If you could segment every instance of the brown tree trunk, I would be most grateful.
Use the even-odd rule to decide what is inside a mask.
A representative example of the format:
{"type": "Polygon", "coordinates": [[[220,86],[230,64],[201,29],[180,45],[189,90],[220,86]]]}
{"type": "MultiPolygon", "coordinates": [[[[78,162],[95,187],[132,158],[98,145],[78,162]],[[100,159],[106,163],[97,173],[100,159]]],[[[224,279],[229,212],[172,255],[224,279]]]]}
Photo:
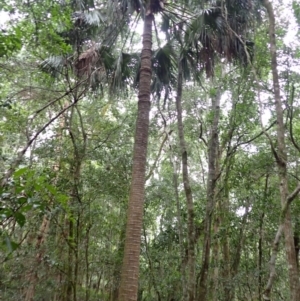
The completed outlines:
{"type": "Polygon", "coordinates": [[[150,99],[151,73],[152,39],[152,31],[153,13],[148,13],[145,17],[144,23],[143,42],[143,46],[141,58],[141,63],[138,102],[138,113],[136,125],[135,139],[133,155],[132,179],[128,206],[124,253],[119,294],[119,301],[136,301],[138,296],[139,254],[140,256],[141,235],[143,216],[143,209],[145,190],[144,186],[145,182],[146,159],[149,127],[150,99]]]}
{"type": "Polygon", "coordinates": [[[182,65],[179,59],[178,69],[177,90],[176,104],[177,112],[178,131],[180,143],[180,149],[182,157],[182,171],[183,181],[186,198],[187,207],[188,215],[188,265],[187,281],[188,301],[194,301],[195,295],[195,289],[196,285],[195,276],[195,240],[194,217],[194,209],[192,191],[190,186],[188,168],[188,158],[183,128],[181,98],[182,100],[182,65]]]}
{"type": "MultiPolygon", "coordinates": [[[[275,35],[275,18],[272,4],[269,0],[264,0],[263,4],[267,10],[269,17],[269,35],[271,59],[271,64],[273,79],[273,84],[277,121],[277,151],[273,150],[277,162],[279,181],[281,204],[283,209],[282,212],[282,224],[277,233],[274,245],[274,253],[278,252],[277,251],[282,230],[285,238],[285,244],[289,276],[290,294],[290,301],[300,301],[300,289],[294,242],[293,237],[293,231],[289,206],[288,197],[287,156],[285,140],[285,131],[283,115],[283,111],[280,92],[279,78],[277,68],[276,38],[275,35]]],[[[271,275],[266,289],[264,295],[264,300],[270,300],[270,296],[272,284],[272,275],[271,275]]],[[[275,260],[271,263],[275,265],[275,260]]]]}
{"type": "Polygon", "coordinates": [[[42,258],[44,254],[43,245],[44,243],[49,229],[50,221],[47,215],[44,215],[43,219],[37,238],[36,246],[35,246],[37,254],[36,253],[35,261],[32,265],[29,272],[27,276],[28,285],[25,290],[24,296],[24,300],[26,301],[30,301],[34,300],[35,290],[37,284],[39,279],[38,276],[38,271],[42,262],[42,258]]]}
{"type": "Polygon", "coordinates": [[[211,130],[209,143],[208,148],[208,168],[207,191],[207,197],[206,210],[204,230],[204,237],[202,259],[202,264],[200,276],[199,290],[198,301],[207,301],[207,288],[209,268],[210,257],[211,239],[211,228],[212,216],[215,198],[216,176],[216,163],[218,156],[219,141],[218,134],[218,128],[220,113],[220,106],[221,92],[222,91],[218,90],[216,95],[212,98],[212,111],[214,115],[211,130]]]}

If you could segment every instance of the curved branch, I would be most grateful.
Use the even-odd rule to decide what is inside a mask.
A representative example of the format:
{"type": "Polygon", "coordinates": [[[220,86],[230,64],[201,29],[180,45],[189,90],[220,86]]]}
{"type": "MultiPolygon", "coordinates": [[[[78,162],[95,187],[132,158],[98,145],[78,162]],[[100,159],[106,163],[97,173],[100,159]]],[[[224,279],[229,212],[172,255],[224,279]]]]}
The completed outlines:
{"type": "Polygon", "coordinates": [[[163,149],[163,147],[169,136],[172,132],[172,129],[168,134],[167,132],[160,146],[159,151],[153,164],[148,174],[145,178],[145,182],[151,177],[157,165],[157,163],[161,155],[161,153],[163,149]]]}

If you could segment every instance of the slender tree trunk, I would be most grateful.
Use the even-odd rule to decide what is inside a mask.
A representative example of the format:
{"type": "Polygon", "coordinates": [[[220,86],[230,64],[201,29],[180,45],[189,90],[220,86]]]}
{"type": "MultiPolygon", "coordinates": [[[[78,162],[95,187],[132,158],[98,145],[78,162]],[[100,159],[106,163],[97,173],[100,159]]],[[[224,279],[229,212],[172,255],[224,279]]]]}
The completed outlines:
{"type": "MultiPolygon", "coordinates": [[[[211,295],[210,296],[209,300],[218,301],[218,297],[219,279],[220,275],[219,271],[220,253],[220,242],[219,238],[216,238],[214,243],[213,245],[212,260],[213,271],[212,272],[211,283],[210,287],[211,287],[209,295],[211,295]]],[[[213,224],[213,228],[214,236],[217,237],[218,233],[219,233],[220,223],[220,208],[216,208],[216,211],[219,211],[215,216],[213,224]]]]}
{"type": "Polygon", "coordinates": [[[149,254],[149,248],[148,244],[146,231],[144,227],[143,229],[144,238],[145,244],[145,250],[146,256],[148,260],[149,270],[149,276],[151,280],[152,284],[152,285],[157,296],[157,300],[160,301],[162,301],[161,297],[160,292],[157,285],[157,281],[155,277],[153,266],[152,262],[151,257],[149,254]]]}
{"type": "Polygon", "coordinates": [[[300,223],[298,219],[297,219],[295,223],[294,240],[295,250],[296,260],[298,271],[299,273],[299,258],[300,242],[300,223]]]}
{"type": "Polygon", "coordinates": [[[182,156],[182,169],[183,181],[186,198],[188,217],[188,277],[187,281],[188,301],[194,301],[195,295],[195,289],[196,285],[195,276],[195,239],[194,216],[194,209],[192,191],[190,186],[188,168],[188,158],[184,134],[182,116],[182,107],[181,103],[182,95],[182,65],[179,59],[178,69],[177,90],[176,104],[177,112],[178,131],[180,143],[180,148],[182,156]]]}
{"type": "MultiPolygon", "coordinates": [[[[259,273],[258,278],[258,301],[261,301],[262,299],[263,286],[262,275],[263,254],[263,228],[265,213],[265,208],[263,208],[263,211],[260,216],[259,225],[259,232],[258,251],[258,269],[259,273]]],[[[269,175],[267,174],[266,176],[264,192],[264,199],[266,203],[266,200],[268,192],[268,185],[269,175]]]]}
{"type": "Polygon", "coordinates": [[[186,267],[185,254],[185,250],[183,242],[183,230],[181,216],[180,203],[178,187],[178,182],[177,165],[174,158],[171,158],[171,162],[173,169],[173,182],[175,194],[176,204],[176,212],[178,223],[178,233],[180,249],[181,260],[180,264],[182,265],[180,266],[181,272],[182,293],[182,296],[183,300],[187,300],[186,276],[186,267]]]}
{"type": "MultiPolygon", "coordinates": [[[[73,151],[74,161],[71,168],[70,172],[73,180],[72,187],[70,192],[71,200],[70,205],[71,209],[70,214],[67,218],[69,228],[68,245],[68,281],[66,293],[66,301],[77,301],[77,291],[78,277],[79,261],[78,248],[80,236],[80,221],[81,217],[80,210],[80,206],[81,202],[79,193],[82,162],[85,155],[86,145],[86,137],[83,127],[82,129],[83,141],[82,145],[78,143],[75,138],[74,131],[72,127],[68,130],[73,144],[73,151]]],[[[73,113],[76,107],[72,107],[72,113],[70,119],[70,125],[72,125],[73,113]]],[[[78,114],[80,114],[78,110],[78,114]]]]}
{"type": "Polygon", "coordinates": [[[70,217],[70,218],[66,220],[67,226],[69,227],[68,236],[68,258],[67,277],[67,284],[65,294],[65,298],[63,298],[67,301],[71,301],[72,299],[73,285],[74,285],[73,280],[73,266],[74,262],[73,258],[74,258],[73,254],[74,242],[74,225],[73,216],[70,217]]]}
{"type": "Polygon", "coordinates": [[[143,209],[145,190],[145,175],[149,125],[150,101],[151,71],[152,41],[152,31],[153,13],[148,13],[145,17],[144,23],[143,42],[143,46],[141,58],[141,63],[138,102],[138,113],[136,125],[135,140],[133,158],[132,179],[128,206],[124,254],[119,295],[119,301],[136,301],[138,296],[139,259],[141,242],[141,235],[143,216],[143,209]]]}
{"type": "Polygon", "coordinates": [[[223,194],[221,199],[220,212],[220,225],[224,230],[224,236],[222,239],[221,247],[222,253],[222,260],[221,275],[223,280],[222,283],[222,288],[224,297],[223,300],[230,301],[230,288],[231,282],[230,284],[231,278],[231,260],[229,244],[229,238],[228,227],[230,223],[228,222],[229,210],[229,187],[228,180],[230,169],[228,165],[226,172],[223,182],[223,194]]]}
{"type": "Polygon", "coordinates": [[[43,246],[44,243],[49,229],[50,221],[47,215],[44,215],[43,219],[37,238],[36,246],[35,246],[37,254],[36,253],[35,261],[32,265],[29,272],[27,276],[28,280],[28,285],[25,290],[24,299],[26,301],[34,301],[35,289],[39,279],[38,276],[38,271],[40,267],[44,253],[43,246]]]}
{"type": "Polygon", "coordinates": [[[90,283],[90,268],[89,255],[90,237],[90,231],[92,227],[92,225],[93,224],[89,223],[86,228],[85,239],[85,264],[86,272],[85,287],[86,291],[85,292],[85,301],[89,301],[90,293],[90,288],[91,290],[90,283]]]}
{"type": "Polygon", "coordinates": [[[258,252],[258,269],[259,273],[258,278],[258,300],[261,301],[262,299],[263,284],[262,279],[262,272],[263,254],[263,230],[264,214],[265,216],[264,212],[263,212],[260,217],[259,225],[260,224],[259,229],[259,233],[258,252]]]}
{"type": "Polygon", "coordinates": [[[219,141],[218,134],[218,129],[220,113],[220,106],[221,92],[222,91],[218,90],[216,95],[212,99],[212,111],[214,115],[211,130],[209,143],[208,150],[208,169],[207,192],[207,197],[206,210],[204,230],[204,238],[202,258],[202,265],[200,277],[199,292],[198,301],[207,301],[207,288],[209,269],[210,256],[211,240],[211,228],[212,216],[215,198],[216,176],[216,163],[218,156],[219,141]]]}
{"type": "Polygon", "coordinates": [[[242,221],[242,223],[239,230],[238,243],[238,244],[235,251],[234,257],[232,256],[233,260],[232,261],[232,266],[230,274],[230,282],[228,288],[228,299],[224,299],[227,301],[234,301],[235,299],[235,287],[236,286],[232,285],[232,282],[238,273],[241,257],[245,239],[245,228],[247,225],[247,220],[249,213],[249,206],[251,205],[247,205],[242,221]]]}
{"type": "Polygon", "coordinates": [[[120,282],[120,272],[122,264],[122,260],[124,253],[124,249],[125,229],[125,223],[123,228],[122,226],[122,228],[119,239],[117,255],[117,260],[114,267],[113,277],[112,284],[112,294],[110,298],[110,301],[117,301],[118,299],[119,288],[120,282]]]}
{"type": "MultiPolygon", "coordinates": [[[[291,301],[300,301],[300,287],[298,273],[293,235],[293,231],[290,211],[289,207],[286,207],[288,198],[288,188],[287,165],[287,154],[285,140],[285,131],[283,115],[283,111],[280,92],[279,78],[277,68],[276,40],[275,33],[275,18],[273,8],[271,2],[267,0],[263,0],[263,4],[267,10],[269,17],[269,36],[270,42],[271,64],[273,79],[273,84],[277,121],[277,152],[274,151],[277,163],[279,180],[280,182],[280,191],[281,203],[283,210],[282,215],[283,223],[280,229],[282,229],[284,233],[286,253],[289,273],[290,297],[291,301]]],[[[270,300],[270,297],[272,282],[269,281],[264,296],[265,300],[270,300]]],[[[278,244],[275,238],[274,249],[275,255],[278,247],[281,231],[277,232],[278,244]]]]}

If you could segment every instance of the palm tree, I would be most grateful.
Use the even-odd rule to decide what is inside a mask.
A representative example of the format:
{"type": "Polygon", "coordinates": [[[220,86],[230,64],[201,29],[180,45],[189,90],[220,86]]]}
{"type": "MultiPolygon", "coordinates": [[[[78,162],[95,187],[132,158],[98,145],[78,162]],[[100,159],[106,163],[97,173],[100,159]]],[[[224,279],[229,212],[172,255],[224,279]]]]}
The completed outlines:
{"type": "Polygon", "coordinates": [[[144,19],[143,42],[139,80],[138,107],[133,157],[132,178],[128,207],[125,240],[124,255],[121,276],[121,282],[119,292],[119,301],[136,301],[138,294],[139,261],[141,241],[141,236],[143,217],[143,207],[145,191],[145,176],[149,125],[150,103],[152,65],[151,61],[152,57],[152,25],[155,13],[163,10],[163,2],[158,0],[152,0],[142,8],[139,1],[133,1],[132,5],[138,13],[140,10],[144,11],[144,19]]]}
{"type": "MultiPolygon", "coordinates": [[[[201,10],[197,12],[197,6],[188,7],[188,17],[182,13],[181,5],[172,3],[165,7],[163,1],[153,0],[143,2],[139,0],[112,0],[105,17],[98,11],[80,10],[74,14],[75,27],[72,32],[64,33],[71,42],[76,50],[76,60],[73,64],[78,79],[82,81],[83,85],[87,86],[106,75],[116,83],[123,80],[117,72],[120,68],[112,68],[111,65],[114,60],[108,52],[116,40],[118,34],[124,25],[129,25],[130,15],[134,12],[144,18],[143,46],[141,58],[139,76],[138,113],[136,125],[131,188],[128,206],[124,253],[119,296],[120,301],[137,300],[140,246],[143,214],[144,188],[148,137],[152,70],[153,65],[152,52],[152,27],[155,14],[161,12],[166,20],[171,24],[169,34],[175,37],[178,33],[177,22],[183,22],[186,31],[183,40],[178,42],[184,47],[179,62],[184,68],[178,67],[178,79],[189,73],[186,67],[189,65],[193,67],[193,74],[195,78],[205,69],[207,76],[212,76],[217,53],[224,56],[230,61],[237,56],[245,64],[249,61],[244,47],[250,46],[240,37],[243,27],[243,19],[237,20],[232,12],[235,8],[230,1],[222,1],[209,9],[203,9],[205,1],[201,4],[201,10]],[[121,19],[120,25],[113,25],[99,27],[104,33],[101,43],[91,43],[90,37],[93,32],[89,26],[97,25],[109,16],[121,19]],[[82,37],[77,34],[82,31],[86,34],[82,37]]],[[[156,58],[158,62],[155,66],[158,75],[151,88],[156,88],[159,93],[164,86],[166,94],[174,79],[173,76],[165,77],[167,71],[173,67],[171,62],[168,67],[167,47],[162,47],[156,53],[156,58]]],[[[193,219],[193,210],[190,210],[189,253],[192,259],[195,246],[193,219]]],[[[210,234],[210,216],[207,210],[205,241],[209,242],[210,234]]],[[[52,65],[50,60],[45,61],[44,66],[51,72],[58,62],[52,59],[52,65]]],[[[251,1],[236,1],[237,7],[246,7],[251,1]]],[[[69,60],[62,57],[60,66],[68,66],[69,60]]],[[[203,255],[209,262],[209,244],[203,255]]],[[[195,293],[191,285],[189,300],[193,300],[195,293]]],[[[208,269],[208,265],[204,261],[203,266],[204,276],[208,269]]],[[[178,80],[177,91],[182,88],[182,81],[178,80]]],[[[191,260],[190,269],[193,275],[193,261],[191,260]]],[[[126,57],[121,53],[119,63],[126,57]]],[[[189,282],[196,281],[191,276],[189,282]]],[[[180,92],[177,101],[181,101],[180,92]]],[[[206,278],[201,283],[206,285],[206,278]]]]}

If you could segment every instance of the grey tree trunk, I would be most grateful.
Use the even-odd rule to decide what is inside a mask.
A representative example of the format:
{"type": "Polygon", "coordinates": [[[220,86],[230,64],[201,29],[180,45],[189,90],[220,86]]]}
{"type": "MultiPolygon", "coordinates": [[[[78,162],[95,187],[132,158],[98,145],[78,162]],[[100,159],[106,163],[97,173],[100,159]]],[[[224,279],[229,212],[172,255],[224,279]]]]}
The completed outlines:
{"type": "Polygon", "coordinates": [[[202,264],[200,276],[199,291],[198,301],[207,301],[207,293],[209,270],[210,257],[211,241],[211,232],[212,216],[214,205],[215,198],[216,178],[216,174],[218,154],[219,144],[218,129],[220,114],[220,107],[221,91],[218,89],[215,96],[212,97],[212,105],[213,119],[211,129],[209,142],[208,147],[208,169],[207,190],[207,194],[206,211],[204,229],[204,236],[202,258],[202,264]]]}
{"type": "MultiPolygon", "coordinates": [[[[285,245],[289,276],[290,294],[290,301],[300,301],[300,290],[299,279],[293,235],[293,231],[288,199],[288,188],[287,165],[287,154],[285,140],[285,128],[284,123],[282,101],[281,102],[279,79],[277,68],[276,37],[275,36],[275,19],[273,7],[270,1],[264,0],[263,4],[267,10],[269,17],[269,35],[271,59],[271,64],[273,80],[273,84],[277,121],[277,151],[273,150],[277,164],[279,180],[280,195],[282,208],[282,223],[276,236],[274,244],[274,255],[278,251],[280,235],[283,230],[285,241],[285,245]]],[[[270,296],[272,284],[274,277],[274,267],[271,266],[271,275],[266,289],[264,295],[264,300],[270,300],[270,296]]],[[[275,259],[270,263],[275,265],[275,259]]]]}
{"type": "Polygon", "coordinates": [[[194,301],[195,295],[195,289],[196,285],[195,276],[195,238],[194,215],[194,210],[192,190],[191,189],[189,180],[188,163],[188,157],[184,135],[182,115],[182,106],[181,102],[182,98],[182,82],[183,78],[182,69],[182,64],[179,58],[178,68],[177,87],[176,105],[177,111],[177,116],[178,132],[180,143],[180,148],[182,159],[182,172],[184,188],[186,197],[186,201],[188,214],[188,261],[187,266],[188,270],[187,277],[187,285],[188,301],[194,301]]]}

